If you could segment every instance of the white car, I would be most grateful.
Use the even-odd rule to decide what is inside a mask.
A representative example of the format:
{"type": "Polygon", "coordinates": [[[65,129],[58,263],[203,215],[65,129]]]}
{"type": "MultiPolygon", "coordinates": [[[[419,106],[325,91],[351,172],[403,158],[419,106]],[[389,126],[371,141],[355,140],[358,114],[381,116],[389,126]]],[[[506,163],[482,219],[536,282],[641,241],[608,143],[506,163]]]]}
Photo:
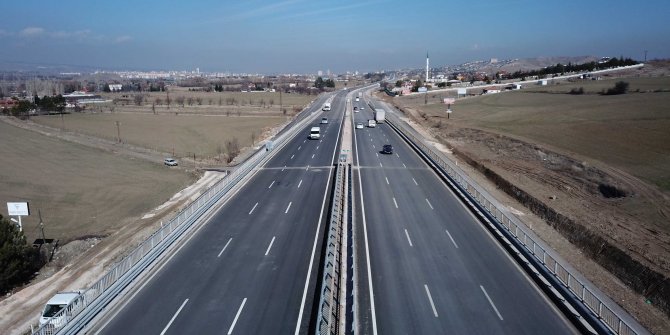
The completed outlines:
{"type": "Polygon", "coordinates": [[[366,107],[362,106],[361,105],[360,110],[364,110],[365,108],[366,107]]]}
{"type": "Polygon", "coordinates": [[[363,123],[356,123],[356,129],[363,129],[364,127],[363,123]]]}
{"type": "Polygon", "coordinates": [[[166,158],[164,161],[164,165],[169,166],[177,166],[178,164],[176,160],[172,158],[166,158]]]}
{"type": "Polygon", "coordinates": [[[328,124],[328,119],[326,118],[322,118],[320,123],[323,124],[328,124]]]}

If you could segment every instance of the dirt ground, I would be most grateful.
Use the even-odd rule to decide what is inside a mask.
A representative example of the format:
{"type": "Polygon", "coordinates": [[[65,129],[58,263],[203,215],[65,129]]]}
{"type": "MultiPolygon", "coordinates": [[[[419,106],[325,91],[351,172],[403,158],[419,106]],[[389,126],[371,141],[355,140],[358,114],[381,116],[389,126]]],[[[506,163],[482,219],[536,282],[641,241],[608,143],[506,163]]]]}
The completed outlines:
{"type": "Polygon", "coordinates": [[[229,117],[220,115],[156,115],[145,113],[77,113],[62,115],[44,115],[30,118],[34,122],[58,129],[65,125],[65,130],[117,142],[119,133],[122,141],[131,145],[165,153],[179,159],[186,157],[192,158],[195,154],[196,160],[212,160],[219,159],[226,151],[226,143],[236,139],[240,148],[254,145],[271,129],[287,121],[287,117],[277,116],[233,116],[229,117]],[[117,130],[117,120],[120,124],[117,130]]]}
{"type": "MultiPolygon", "coordinates": [[[[434,104],[423,105],[424,100],[383,98],[399,104],[410,119],[423,126],[426,132],[455,152],[454,158],[476,165],[476,169],[460,163],[500,199],[520,214],[522,220],[581,272],[653,332],[661,334],[670,329],[670,318],[656,305],[660,288],[670,274],[670,194],[667,185],[670,175],[670,111],[666,105],[670,98],[670,78],[629,78],[632,93],[620,96],[602,96],[595,94],[619,79],[572,83],[566,82],[543,89],[533,88],[533,92],[511,92],[459,100],[452,107],[452,117],[446,118],[444,105],[434,104]],[[481,170],[487,170],[531,196],[534,201],[545,206],[541,219],[483,175],[481,170]],[[629,263],[641,266],[640,278],[650,272],[657,274],[653,283],[638,283],[617,266],[629,263]],[[578,239],[576,231],[587,232],[604,243],[599,252],[578,239]],[[606,259],[611,249],[631,259],[616,261],[606,259]],[[587,94],[580,96],[565,94],[575,86],[584,88],[587,94]],[[574,225],[575,231],[568,230],[559,221],[574,225]],[[562,220],[548,221],[547,212],[562,220]]],[[[641,72],[632,72],[632,76],[637,77],[641,72]]]]}

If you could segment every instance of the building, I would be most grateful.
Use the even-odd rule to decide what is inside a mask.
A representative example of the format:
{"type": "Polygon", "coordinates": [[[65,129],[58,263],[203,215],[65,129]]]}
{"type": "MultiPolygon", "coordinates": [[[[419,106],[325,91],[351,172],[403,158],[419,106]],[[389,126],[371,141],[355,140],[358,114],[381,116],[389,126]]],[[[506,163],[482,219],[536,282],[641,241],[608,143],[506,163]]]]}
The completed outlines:
{"type": "Polygon", "coordinates": [[[118,92],[122,90],[122,84],[109,84],[108,87],[111,93],[112,92],[118,92]]]}

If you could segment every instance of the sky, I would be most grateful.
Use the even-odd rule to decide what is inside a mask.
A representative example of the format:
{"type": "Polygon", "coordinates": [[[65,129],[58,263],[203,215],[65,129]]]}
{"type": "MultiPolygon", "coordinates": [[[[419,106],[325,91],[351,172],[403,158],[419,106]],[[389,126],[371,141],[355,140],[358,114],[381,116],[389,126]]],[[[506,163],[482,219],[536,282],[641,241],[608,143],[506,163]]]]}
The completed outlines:
{"type": "Polygon", "coordinates": [[[443,0],[409,1],[341,0],[336,1],[304,0],[269,1],[255,0],[206,0],[201,1],[145,0],[137,1],[21,0],[4,2],[0,6],[0,62],[12,64],[71,65],[107,70],[192,70],[241,73],[314,73],[320,70],[341,73],[347,71],[372,71],[424,67],[427,51],[433,66],[457,64],[473,60],[524,58],[559,56],[622,56],[642,60],[647,49],[649,59],[670,57],[670,0],[623,1],[619,0],[529,0],[461,1],[443,0]]]}

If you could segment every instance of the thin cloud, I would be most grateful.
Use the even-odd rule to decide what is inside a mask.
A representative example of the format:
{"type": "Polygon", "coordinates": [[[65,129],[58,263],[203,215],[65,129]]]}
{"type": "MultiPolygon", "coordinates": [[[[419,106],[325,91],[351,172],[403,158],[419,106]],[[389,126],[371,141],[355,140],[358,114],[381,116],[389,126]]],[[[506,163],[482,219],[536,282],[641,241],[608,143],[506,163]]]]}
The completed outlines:
{"type": "Polygon", "coordinates": [[[132,38],[131,36],[123,35],[125,36],[120,36],[115,38],[114,42],[118,44],[121,43],[127,42],[133,39],[132,38]]]}
{"type": "Polygon", "coordinates": [[[25,28],[19,32],[19,35],[25,37],[33,37],[42,35],[45,31],[44,28],[38,27],[27,27],[25,28]]]}
{"type": "Polygon", "coordinates": [[[301,17],[310,16],[318,16],[322,14],[343,11],[363,7],[371,5],[381,1],[369,1],[367,2],[359,2],[354,4],[336,7],[324,8],[316,10],[301,12],[296,13],[282,17],[284,19],[301,17]]]}

